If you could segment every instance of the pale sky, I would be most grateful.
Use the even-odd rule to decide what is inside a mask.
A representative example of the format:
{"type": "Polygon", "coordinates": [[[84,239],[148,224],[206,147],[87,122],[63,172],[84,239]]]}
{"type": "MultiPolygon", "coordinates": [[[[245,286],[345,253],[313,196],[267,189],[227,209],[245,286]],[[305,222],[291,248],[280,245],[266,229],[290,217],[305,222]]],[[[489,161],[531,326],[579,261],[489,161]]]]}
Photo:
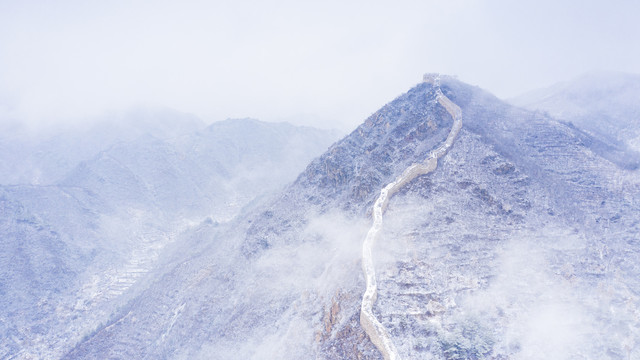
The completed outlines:
{"type": "Polygon", "coordinates": [[[0,0],[0,122],[14,117],[37,123],[64,121],[85,121],[109,111],[135,106],[166,107],[193,114],[208,122],[238,117],[251,117],[267,121],[281,121],[350,131],[378,108],[418,83],[425,71],[457,75],[462,80],[486,89],[504,99],[594,70],[613,70],[640,74],[640,1],[551,1],[432,0],[360,1],[239,1],[89,1],[85,0],[31,1],[0,0]]]}

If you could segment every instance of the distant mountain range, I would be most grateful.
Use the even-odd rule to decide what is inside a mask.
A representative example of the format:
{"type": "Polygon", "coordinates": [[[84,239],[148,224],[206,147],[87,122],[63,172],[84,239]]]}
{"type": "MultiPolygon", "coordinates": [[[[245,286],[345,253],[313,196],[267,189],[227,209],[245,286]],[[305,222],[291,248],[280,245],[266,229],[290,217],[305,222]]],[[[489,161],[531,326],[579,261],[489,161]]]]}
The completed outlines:
{"type": "Polygon", "coordinates": [[[110,114],[100,119],[89,120],[84,123],[74,123],[59,125],[44,125],[40,127],[30,126],[17,122],[0,134],[0,184],[35,184],[48,185],[57,182],[80,162],[88,160],[117,143],[132,141],[144,135],[148,135],[161,139],[166,139],[194,132],[205,127],[205,124],[194,116],[167,109],[148,109],[138,108],[119,113],[110,114]]]}
{"type": "MultiPolygon", "coordinates": [[[[625,87],[627,75],[604,76],[594,83],[607,89],[599,104],[573,117],[555,114],[532,100],[507,102],[447,75],[427,75],[424,81],[376,111],[351,133],[322,152],[332,134],[247,120],[223,122],[170,140],[149,136],[112,146],[83,161],[50,186],[4,186],[0,195],[3,217],[2,280],[2,339],[0,356],[9,358],[122,359],[557,359],[590,358],[635,359],[640,355],[640,171],[634,164],[633,136],[613,136],[598,130],[600,114],[611,114],[607,121],[632,135],[640,125],[628,118],[633,110],[616,111],[606,108],[634,109],[634,90],[625,87]],[[362,327],[360,310],[366,282],[362,267],[364,238],[372,226],[381,226],[372,251],[378,293],[372,309],[394,351],[389,352],[362,327]],[[413,164],[424,164],[446,142],[456,120],[449,102],[460,108],[462,127],[435,168],[400,187],[385,205],[381,225],[372,224],[375,200],[413,164]]],[[[592,91],[588,82],[569,97],[577,104],[592,91]]],[[[553,102],[561,112],[565,99],[553,102]]]]}
{"type": "MultiPolygon", "coordinates": [[[[267,196],[294,179],[310,159],[324,151],[338,136],[335,132],[282,124],[266,123],[251,119],[229,120],[197,128],[196,122],[177,117],[171,122],[169,115],[162,113],[154,130],[152,115],[142,116],[143,122],[105,124],[69,134],[63,132],[18,154],[31,161],[12,180],[35,180],[23,177],[32,169],[47,169],[47,185],[38,184],[45,176],[30,184],[0,185],[0,232],[2,236],[0,262],[1,324],[0,358],[56,358],[103,321],[125,300],[132,287],[153,267],[165,247],[180,238],[181,232],[204,221],[212,226],[228,221],[259,198],[267,196]],[[57,165],[47,164],[53,158],[59,159],[57,165]],[[67,167],[66,175],[58,175],[67,167]]],[[[29,141],[24,133],[3,134],[17,144],[29,141]]],[[[5,163],[19,162],[10,154],[4,154],[5,163]]]]}
{"type": "Polygon", "coordinates": [[[610,72],[593,72],[570,81],[557,84],[548,88],[536,90],[510,100],[513,104],[533,110],[544,111],[555,118],[569,122],[579,129],[583,130],[593,137],[596,143],[592,144],[592,148],[611,161],[628,168],[637,169],[640,165],[640,75],[610,72]]]}

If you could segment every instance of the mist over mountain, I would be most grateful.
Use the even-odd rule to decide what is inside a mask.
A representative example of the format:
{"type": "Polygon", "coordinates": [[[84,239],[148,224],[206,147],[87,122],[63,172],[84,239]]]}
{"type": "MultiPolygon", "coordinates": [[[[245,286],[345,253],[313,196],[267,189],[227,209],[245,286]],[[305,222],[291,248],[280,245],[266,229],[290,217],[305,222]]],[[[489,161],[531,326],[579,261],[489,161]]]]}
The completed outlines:
{"type": "MultiPolygon", "coordinates": [[[[278,193],[253,204],[228,223],[203,222],[183,232],[158,257],[155,267],[122,295],[120,305],[66,352],[65,359],[133,358],[243,359],[358,358],[452,359],[601,358],[626,359],[640,357],[639,284],[640,274],[640,178],[637,171],[616,161],[592,144],[607,140],[547,113],[514,107],[485,91],[447,76],[431,77],[372,114],[363,124],[311,162],[295,181],[278,193]],[[437,167],[405,184],[389,199],[380,233],[372,249],[378,288],[373,312],[393,346],[393,354],[375,345],[361,324],[361,303],[366,281],[361,266],[363,245],[381,190],[414,163],[423,163],[446,141],[456,120],[450,110],[442,104],[443,97],[461,109],[462,126],[450,150],[437,161],[437,167]]],[[[237,146],[250,162],[249,173],[261,162],[239,142],[237,146]]],[[[226,155],[209,163],[227,169],[226,155]]],[[[198,155],[216,157],[217,146],[198,155]]],[[[153,203],[164,204],[158,194],[153,203]]],[[[131,159],[124,150],[120,159],[131,159]]]]}
{"type": "Polygon", "coordinates": [[[207,126],[163,112],[155,115],[138,113],[140,120],[131,126],[127,121],[99,124],[90,128],[43,138],[45,142],[24,137],[25,133],[5,133],[2,138],[14,140],[13,145],[33,141],[33,147],[24,147],[23,152],[2,155],[8,163],[19,163],[19,157],[35,161],[17,169],[25,171],[6,174],[9,181],[25,180],[23,184],[0,185],[0,233],[2,237],[0,261],[0,318],[0,358],[58,358],[84,336],[109,319],[112,313],[137,291],[136,286],[155,266],[166,247],[181,240],[181,233],[203,222],[215,226],[228,221],[260,198],[268,195],[294,179],[310,159],[324,151],[337,137],[335,132],[285,124],[272,124],[249,119],[229,120],[207,126]],[[27,176],[30,170],[41,171],[50,184],[43,184],[27,176]],[[52,158],[60,161],[51,165],[52,158]],[[254,170],[249,176],[246,169],[254,170]]]}
{"type": "Polygon", "coordinates": [[[38,127],[28,123],[17,121],[6,124],[0,136],[0,184],[36,184],[49,185],[58,181],[80,162],[90,159],[100,152],[106,150],[115,144],[132,141],[142,136],[147,135],[162,139],[166,139],[194,132],[204,127],[204,122],[194,116],[167,109],[133,108],[122,112],[114,112],[103,117],[82,122],[44,125],[38,127]]]}
{"type": "Polygon", "coordinates": [[[592,145],[593,149],[617,164],[634,169],[640,167],[640,75],[611,72],[592,72],[567,82],[559,83],[548,88],[536,90],[510,100],[513,104],[533,110],[544,111],[555,118],[569,122],[578,128],[583,130],[597,139],[592,145]]]}

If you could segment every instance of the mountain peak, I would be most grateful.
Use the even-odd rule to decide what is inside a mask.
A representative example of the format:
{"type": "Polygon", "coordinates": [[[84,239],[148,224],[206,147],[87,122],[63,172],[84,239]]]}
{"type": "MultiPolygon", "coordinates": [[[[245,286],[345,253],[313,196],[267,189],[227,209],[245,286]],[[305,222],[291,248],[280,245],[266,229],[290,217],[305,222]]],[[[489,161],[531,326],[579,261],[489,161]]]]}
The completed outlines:
{"type": "Polygon", "coordinates": [[[371,202],[374,192],[383,182],[387,182],[412,163],[424,160],[429,152],[445,139],[452,124],[452,120],[445,108],[438,104],[435,83],[423,82],[398,97],[367,118],[363,123],[344,139],[330,147],[327,153],[312,162],[297,180],[311,186],[317,186],[327,193],[323,194],[329,198],[346,196],[353,205],[371,202]]]}
{"type": "Polygon", "coordinates": [[[425,73],[423,76],[423,82],[429,84],[434,84],[438,85],[439,84],[441,80],[448,80],[452,79],[457,80],[457,76],[453,75],[449,75],[437,73],[425,73]]]}

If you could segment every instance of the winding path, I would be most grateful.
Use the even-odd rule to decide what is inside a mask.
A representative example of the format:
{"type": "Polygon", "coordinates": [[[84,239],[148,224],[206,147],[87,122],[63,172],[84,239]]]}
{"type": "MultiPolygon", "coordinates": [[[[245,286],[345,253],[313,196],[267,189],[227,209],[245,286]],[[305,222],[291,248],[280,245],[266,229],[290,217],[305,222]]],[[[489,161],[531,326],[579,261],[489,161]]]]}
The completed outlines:
{"type": "Polygon", "coordinates": [[[462,120],[461,109],[443,94],[440,88],[440,75],[426,74],[423,82],[432,83],[437,87],[436,94],[436,99],[447,111],[453,117],[453,126],[445,142],[431,152],[425,161],[421,163],[415,163],[410,166],[394,181],[385,186],[373,206],[373,223],[363,243],[362,256],[362,265],[366,280],[366,289],[361,304],[360,323],[372,342],[382,354],[385,360],[400,360],[399,355],[387,331],[374,315],[372,309],[377,297],[377,285],[374,265],[372,255],[372,248],[382,228],[382,216],[388,204],[390,198],[401,188],[419,175],[427,174],[436,169],[438,159],[447,153],[451,147],[462,126],[462,120]]]}

